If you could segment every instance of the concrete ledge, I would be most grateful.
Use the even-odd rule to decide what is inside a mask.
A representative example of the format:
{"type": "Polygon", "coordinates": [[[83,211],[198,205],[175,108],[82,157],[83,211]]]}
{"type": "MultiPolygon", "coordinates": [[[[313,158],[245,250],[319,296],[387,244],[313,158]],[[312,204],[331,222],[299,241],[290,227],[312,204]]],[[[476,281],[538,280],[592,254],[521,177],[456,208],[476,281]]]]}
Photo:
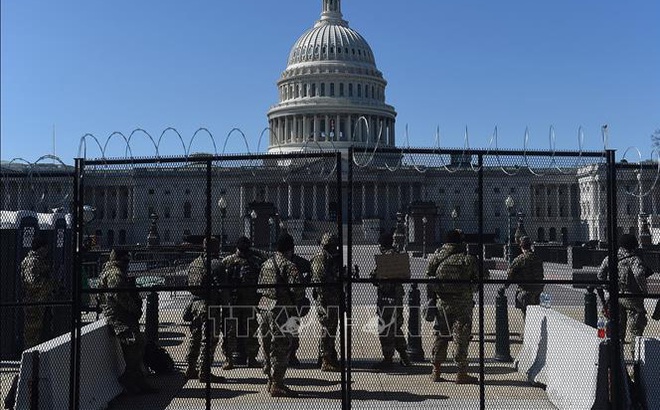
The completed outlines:
{"type": "MultiPolygon", "coordinates": [[[[38,410],[69,408],[69,382],[70,366],[69,362],[71,343],[69,333],[36,346],[23,352],[21,360],[15,409],[31,409],[31,404],[38,400],[38,410]],[[34,370],[38,371],[38,376],[34,377],[34,370]]],[[[81,328],[80,402],[80,408],[94,410],[107,408],[109,401],[121,393],[122,389],[117,380],[118,376],[123,372],[125,365],[119,344],[105,320],[105,318],[81,328]]]]}
{"type": "Polygon", "coordinates": [[[639,372],[641,381],[641,385],[644,395],[644,399],[647,409],[660,409],[660,389],[658,389],[658,382],[660,379],[660,340],[651,338],[636,337],[635,355],[639,364],[639,372]]]}
{"type": "Polygon", "coordinates": [[[528,306],[523,344],[515,363],[518,372],[525,374],[530,383],[544,385],[549,399],[558,409],[584,409],[601,408],[603,400],[607,401],[607,386],[603,386],[603,378],[599,376],[599,372],[607,372],[607,359],[600,354],[601,339],[597,337],[596,330],[580,322],[552,310],[538,306],[528,306]]]}

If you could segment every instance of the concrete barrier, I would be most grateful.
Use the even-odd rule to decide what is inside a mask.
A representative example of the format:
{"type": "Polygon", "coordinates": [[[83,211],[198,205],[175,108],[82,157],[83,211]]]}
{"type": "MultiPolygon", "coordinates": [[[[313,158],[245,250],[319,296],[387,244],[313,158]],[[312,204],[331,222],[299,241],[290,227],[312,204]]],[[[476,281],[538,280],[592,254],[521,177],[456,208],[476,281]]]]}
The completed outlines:
{"type": "MultiPolygon", "coordinates": [[[[36,346],[23,352],[21,360],[15,409],[27,409],[36,408],[44,410],[69,408],[70,349],[71,345],[70,334],[66,334],[36,346]]],[[[81,328],[80,401],[80,408],[92,410],[107,408],[109,401],[121,393],[123,389],[116,379],[123,373],[125,365],[119,344],[105,320],[105,318],[81,328]]]]}
{"type": "Polygon", "coordinates": [[[639,364],[639,373],[646,409],[660,409],[660,391],[659,387],[660,379],[660,340],[652,338],[636,337],[635,355],[639,364]]]}
{"type": "Polygon", "coordinates": [[[606,408],[608,399],[607,378],[608,359],[595,329],[551,309],[530,305],[527,309],[523,345],[515,363],[518,372],[526,375],[531,384],[546,385],[546,392],[550,401],[559,409],[589,409],[606,408]]]}

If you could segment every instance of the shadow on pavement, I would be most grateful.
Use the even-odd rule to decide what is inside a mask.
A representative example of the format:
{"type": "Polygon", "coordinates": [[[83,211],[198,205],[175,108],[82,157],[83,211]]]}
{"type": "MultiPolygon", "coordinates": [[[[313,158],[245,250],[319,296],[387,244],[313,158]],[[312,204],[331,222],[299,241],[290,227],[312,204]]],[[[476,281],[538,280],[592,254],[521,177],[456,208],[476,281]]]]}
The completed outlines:
{"type": "MultiPolygon", "coordinates": [[[[232,399],[241,396],[259,393],[261,391],[255,390],[240,390],[226,389],[221,385],[213,384],[211,390],[210,395],[211,399],[232,399]]],[[[178,400],[187,399],[205,399],[206,395],[206,390],[204,386],[189,388],[185,388],[178,392],[177,397],[178,400]]]]}
{"type": "Polygon", "coordinates": [[[118,396],[110,403],[109,408],[118,409],[133,409],[137,408],[142,409],[163,409],[167,407],[173,399],[179,397],[183,387],[188,381],[182,373],[177,372],[168,375],[150,376],[148,378],[149,383],[160,390],[157,394],[135,395],[123,393],[118,396]]]}
{"type": "Polygon", "coordinates": [[[370,401],[374,400],[387,401],[410,402],[422,402],[428,400],[446,400],[450,397],[443,395],[423,395],[406,392],[394,392],[376,391],[356,390],[352,390],[351,398],[354,400],[365,400],[370,401]]]}

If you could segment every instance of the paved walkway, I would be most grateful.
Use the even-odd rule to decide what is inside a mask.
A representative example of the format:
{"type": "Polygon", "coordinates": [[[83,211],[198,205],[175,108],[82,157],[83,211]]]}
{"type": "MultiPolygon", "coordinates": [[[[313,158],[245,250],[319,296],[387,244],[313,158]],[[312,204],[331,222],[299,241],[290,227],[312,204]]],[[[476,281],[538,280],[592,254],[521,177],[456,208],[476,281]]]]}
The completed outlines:
{"type": "MultiPolygon", "coordinates": [[[[423,322],[423,346],[427,361],[408,368],[398,365],[386,372],[375,372],[371,367],[380,359],[380,348],[377,335],[369,332],[369,324],[376,306],[364,305],[354,308],[355,325],[353,331],[352,407],[360,409],[407,408],[449,408],[458,409],[479,408],[479,385],[454,385],[456,367],[450,361],[445,364],[447,382],[431,383],[429,377],[432,367],[429,360],[432,341],[431,324],[423,322]]],[[[228,377],[228,383],[211,385],[212,408],[235,409],[274,408],[298,409],[319,408],[341,408],[340,373],[321,373],[315,366],[317,335],[320,330],[316,322],[312,321],[301,338],[300,358],[303,363],[300,367],[288,369],[286,382],[301,394],[297,399],[273,399],[265,391],[266,378],[259,369],[237,368],[230,371],[220,370],[224,358],[218,348],[213,373],[228,377]]],[[[530,386],[515,370],[512,363],[498,363],[491,359],[494,355],[494,325],[489,318],[485,323],[485,383],[487,408],[518,408],[553,409],[542,388],[530,386]]],[[[181,373],[164,377],[152,376],[150,380],[161,388],[160,394],[147,396],[119,396],[110,409],[177,409],[204,408],[205,385],[184,379],[181,373]]],[[[187,330],[180,320],[180,311],[176,305],[185,303],[185,299],[181,296],[163,305],[169,306],[161,310],[161,344],[167,348],[181,370],[184,366],[187,330]]],[[[514,358],[521,345],[520,330],[514,319],[520,314],[511,308],[512,330],[511,350],[514,358]]],[[[470,346],[470,372],[477,374],[479,370],[477,335],[470,346]]],[[[486,318],[494,317],[493,307],[486,307],[486,318]]],[[[479,328],[476,308],[474,332],[479,328]]]]}

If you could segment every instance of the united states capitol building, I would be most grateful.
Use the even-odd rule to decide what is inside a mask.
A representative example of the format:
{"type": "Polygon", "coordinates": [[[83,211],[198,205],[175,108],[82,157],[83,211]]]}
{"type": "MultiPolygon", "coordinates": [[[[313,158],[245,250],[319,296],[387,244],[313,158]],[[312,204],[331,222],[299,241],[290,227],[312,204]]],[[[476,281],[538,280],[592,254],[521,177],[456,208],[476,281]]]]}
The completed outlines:
{"type": "MultiPolygon", "coordinates": [[[[374,52],[362,35],[350,27],[341,12],[341,0],[323,0],[320,18],[294,42],[286,66],[277,83],[279,101],[268,110],[268,154],[322,151],[339,151],[346,162],[350,147],[363,154],[351,188],[354,243],[374,243],[379,231],[393,229],[397,212],[417,215],[408,223],[411,242],[418,240],[422,215],[429,224],[429,242],[438,242],[447,229],[458,227],[471,234],[478,231],[477,178],[471,158],[453,155],[447,163],[421,168],[390,154],[380,154],[379,150],[396,148],[396,110],[386,102],[387,81],[377,66],[374,52]]],[[[555,167],[546,156],[539,160],[539,169],[533,172],[524,165],[518,172],[508,172],[495,162],[484,164],[484,232],[499,242],[505,241],[508,218],[513,214],[513,227],[522,218],[527,233],[536,241],[566,243],[606,239],[607,220],[604,160],[571,161],[555,167]],[[505,203],[509,196],[515,204],[507,210],[505,203]]],[[[151,224],[150,215],[158,213],[161,242],[177,244],[187,234],[203,234],[205,226],[205,187],[202,170],[192,170],[184,175],[173,167],[136,166],[89,171],[85,186],[85,203],[96,207],[95,220],[89,225],[104,245],[143,243],[151,224]]],[[[322,232],[333,224],[340,206],[347,214],[346,195],[342,195],[343,204],[337,197],[337,180],[318,172],[305,172],[284,162],[278,162],[287,178],[270,178],[271,171],[238,167],[218,171],[222,177],[214,179],[212,190],[214,206],[221,197],[226,204],[226,213],[221,222],[220,207],[213,206],[213,232],[218,233],[221,228],[230,242],[246,232],[245,221],[255,203],[270,203],[299,242],[315,243],[322,232]]],[[[60,165],[27,166],[2,162],[2,209],[6,211],[25,209],[42,212],[71,207],[73,178],[63,176],[74,168],[60,165]]],[[[617,175],[619,227],[620,231],[637,233],[642,222],[648,221],[652,228],[658,225],[659,195],[654,189],[656,173],[653,169],[640,175],[631,169],[617,175]],[[640,181],[645,193],[638,196],[640,181]]],[[[343,192],[348,192],[343,174],[343,192]]]]}

